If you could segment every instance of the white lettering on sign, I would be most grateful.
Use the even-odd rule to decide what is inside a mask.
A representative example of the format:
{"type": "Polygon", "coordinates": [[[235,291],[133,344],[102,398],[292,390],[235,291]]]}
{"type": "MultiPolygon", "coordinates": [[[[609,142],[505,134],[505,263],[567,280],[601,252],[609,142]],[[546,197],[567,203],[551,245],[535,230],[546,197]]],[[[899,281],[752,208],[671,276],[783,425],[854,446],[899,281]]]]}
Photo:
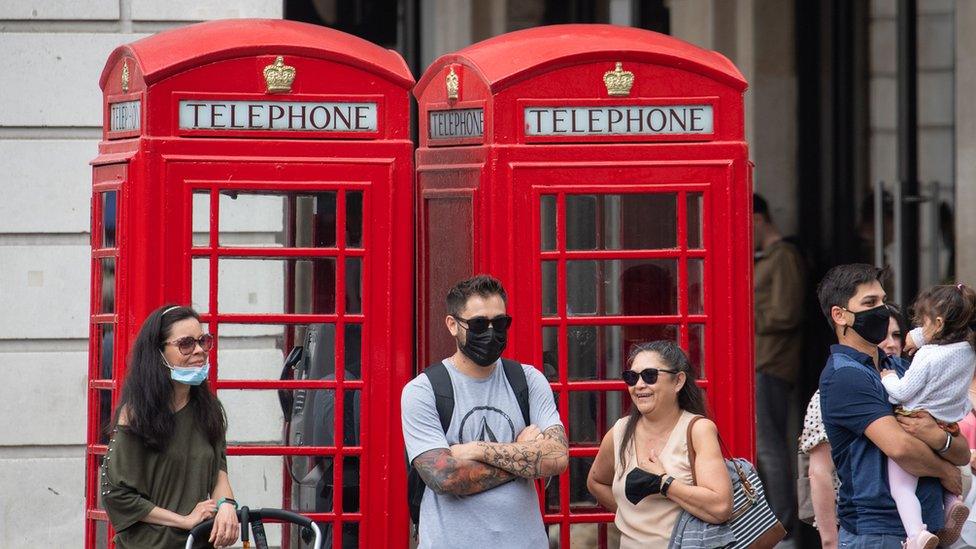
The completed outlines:
{"type": "Polygon", "coordinates": [[[183,100],[179,104],[180,129],[188,130],[271,130],[339,132],[377,132],[377,103],[319,102],[280,102],[183,100]]]}
{"type": "Polygon", "coordinates": [[[463,109],[430,111],[428,125],[430,139],[450,139],[483,137],[483,108],[474,109],[463,109]]]}
{"type": "Polygon", "coordinates": [[[141,103],[138,99],[133,101],[120,102],[110,104],[110,131],[128,131],[139,130],[141,125],[141,103]]]}
{"type": "Polygon", "coordinates": [[[526,136],[647,135],[711,134],[713,130],[713,110],[711,105],[634,105],[630,106],[602,106],[586,107],[576,106],[554,107],[526,107],[524,111],[526,136]]]}

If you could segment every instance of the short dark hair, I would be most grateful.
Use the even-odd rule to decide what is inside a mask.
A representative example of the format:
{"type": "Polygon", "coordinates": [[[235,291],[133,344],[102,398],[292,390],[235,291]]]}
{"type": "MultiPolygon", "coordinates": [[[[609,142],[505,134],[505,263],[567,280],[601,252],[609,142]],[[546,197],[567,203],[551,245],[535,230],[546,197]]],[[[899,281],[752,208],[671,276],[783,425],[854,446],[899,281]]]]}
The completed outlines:
{"type": "Polygon", "coordinates": [[[857,292],[857,288],[861,285],[881,280],[886,270],[869,264],[859,263],[836,265],[828,271],[820,282],[817,288],[818,300],[822,311],[829,325],[833,329],[834,325],[831,315],[831,310],[833,306],[846,307],[848,302],[857,292]]]}
{"type": "Polygon", "coordinates": [[[753,193],[753,213],[760,215],[769,223],[771,220],[768,203],[759,193],[753,193]]]}
{"type": "Polygon", "coordinates": [[[447,294],[446,302],[448,314],[456,317],[465,307],[469,298],[475,295],[487,298],[498,294],[507,305],[507,294],[500,281],[490,275],[481,274],[458,282],[447,294]]]}

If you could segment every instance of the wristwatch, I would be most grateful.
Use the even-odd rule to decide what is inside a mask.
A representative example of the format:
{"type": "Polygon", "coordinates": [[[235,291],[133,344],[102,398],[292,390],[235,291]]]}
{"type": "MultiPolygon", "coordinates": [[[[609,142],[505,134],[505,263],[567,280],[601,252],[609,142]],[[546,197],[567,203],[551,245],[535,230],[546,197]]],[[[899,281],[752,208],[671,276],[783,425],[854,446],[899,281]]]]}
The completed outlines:
{"type": "Polygon", "coordinates": [[[675,478],[668,476],[661,484],[660,492],[662,496],[667,497],[667,493],[671,485],[675,478]]]}

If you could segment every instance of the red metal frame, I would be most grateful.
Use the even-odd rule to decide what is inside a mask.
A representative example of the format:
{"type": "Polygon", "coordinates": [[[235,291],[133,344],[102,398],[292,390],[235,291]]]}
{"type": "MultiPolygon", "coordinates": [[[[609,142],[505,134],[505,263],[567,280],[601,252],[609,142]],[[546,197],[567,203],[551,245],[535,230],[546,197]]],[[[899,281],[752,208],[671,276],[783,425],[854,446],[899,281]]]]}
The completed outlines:
{"type": "MultiPolygon", "coordinates": [[[[361,547],[385,547],[408,537],[402,439],[399,435],[399,391],[413,374],[411,333],[398,328],[413,313],[413,267],[412,224],[412,144],[409,140],[409,89],[414,81],[399,55],[338,31],[289,21],[236,20],[205,23],[162,33],[119,48],[110,55],[101,79],[105,109],[120,98],[141,100],[141,129],[137,132],[109,132],[107,113],[99,157],[94,162],[92,224],[92,289],[90,337],[88,452],[86,471],[86,547],[95,547],[96,532],[104,529],[108,517],[97,506],[97,470],[106,448],[98,439],[99,391],[111,390],[113,409],[125,374],[125,353],[147,314],[165,302],[190,303],[192,292],[194,259],[207,262],[209,295],[202,321],[215,336],[228,324],[283,325],[285,353],[294,345],[294,327],[314,323],[335,324],[335,380],[234,379],[223,374],[218,358],[219,338],[211,353],[210,385],[214,391],[260,391],[272,395],[276,389],[326,389],[336,391],[333,446],[229,445],[229,456],[322,456],[334,458],[333,481],[337,491],[330,511],[306,513],[313,520],[331,522],[337,534],[345,523],[358,523],[361,547]],[[365,134],[264,131],[180,131],[176,111],[180,97],[262,101],[351,100],[376,102],[378,131],[365,134]],[[235,246],[220,242],[221,191],[247,193],[336,192],[336,243],[328,248],[295,247],[294,235],[286,235],[285,247],[235,246]],[[281,313],[247,313],[229,310],[217,300],[224,283],[217,264],[226,258],[264,260],[334,259],[334,309],[324,314],[299,314],[287,308],[281,313]],[[297,69],[293,93],[268,95],[261,70],[279,55],[297,69]],[[116,248],[100,249],[100,192],[118,191],[116,248]],[[362,380],[344,379],[345,328],[349,324],[362,325],[362,380]],[[343,456],[360,459],[360,508],[353,511],[342,509],[343,456]],[[115,322],[113,380],[101,380],[98,374],[98,325],[115,322]],[[113,315],[99,312],[101,257],[116,257],[116,301],[113,315]],[[341,411],[350,391],[360,391],[360,444],[344,446],[341,411]],[[346,197],[349,192],[362,193],[362,243],[350,248],[346,242],[346,197]],[[209,241],[193,246],[193,192],[209,193],[209,241]],[[346,258],[361,260],[361,311],[346,313],[346,258]],[[129,74],[127,93],[121,89],[123,67],[129,74]]],[[[294,296],[294,278],[286,268],[284,286],[285,296],[294,296]]],[[[282,498],[291,499],[291,482],[284,475],[282,498]]],[[[249,496],[237,480],[237,498],[246,505],[249,496]]],[[[341,547],[342,535],[335,535],[332,547],[341,547]]]]}
{"type": "MultiPolygon", "coordinates": [[[[561,416],[569,431],[571,466],[558,480],[559,509],[548,509],[545,490],[539,493],[545,523],[558,526],[560,547],[570,547],[573,524],[594,524],[602,547],[606,546],[606,525],[614,515],[594,505],[573,502],[571,490],[585,484],[585,472],[576,459],[595,457],[600,441],[578,441],[570,407],[573,394],[592,394],[600,410],[591,418],[601,438],[616,418],[607,416],[608,395],[622,393],[623,408],[629,405],[622,381],[605,378],[608,365],[600,355],[593,371],[605,373],[601,379],[574,380],[569,376],[569,329],[574,326],[678,326],[678,342],[694,356],[703,344],[702,386],[725,441],[738,456],[754,455],[751,287],[751,185],[743,120],[744,79],[723,56],[650,31],[602,25],[560,25],[508,33],[441,57],[426,71],[414,91],[419,103],[420,147],[417,152],[418,192],[418,309],[425,316],[429,300],[443,300],[441,295],[428,295],[428,282],[439,267],[432,259],[445,254],[425,225],[431,202],[460,192],[472,195],[473,223],[470,235],[474,259],[471,272],[491,272],[502,280],[509,292],[508,308],[516,322],[507,356],[543,365],[543,329],[557,329],[557,378],[551,381],[561,416]],[[673,314],[636,316],[626,314],[569,316],[567,305],[567,261],[632,259],[675,259],[677,307],[673,314]],[[567,195],[663,193],[674,195],[675,247],[662,249],[567,250],[567,195]],[[714,131],[709,135],[525,136],[524,106],[659,105],[680,103],[712,105],[714,131]],[[473,104],[484,102],[484,145],[450,147],[428,139],[427,111],[473,104]],[[601,75],[621,61],[636,77],[629,97],[608,97],[601,75]],[[540,212],[543,196],[555,196],[556,248],[543,251],[540,212]],[[687,198],[692,193],[702,196],[700,247],[689,248],[687,198]],[[556,264],[556,313],[543,315],[543,261],[556,264]],[[703,260],[701,312],[690,310],[688,261],[703,260]],[[451,66],[460,79],[459,101],[447,100],[444,77],[451,66]],[[533,61],[526,63],[523,51],[533,51],[533,61]]],[[[424,364],[438,357],[430,356],[429,318],[422,318],[419,354],[424,364]]]]}

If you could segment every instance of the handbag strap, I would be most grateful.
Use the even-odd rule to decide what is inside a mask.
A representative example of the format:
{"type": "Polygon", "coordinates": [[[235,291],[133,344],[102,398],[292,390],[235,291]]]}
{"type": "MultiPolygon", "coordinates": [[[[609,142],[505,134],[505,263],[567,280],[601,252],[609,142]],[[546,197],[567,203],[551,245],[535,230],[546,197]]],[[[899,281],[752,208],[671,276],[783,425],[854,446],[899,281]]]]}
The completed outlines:
{"type": "MultiPolygon", "coordinates": [[[[745,472],[741,467],[738,462],[733,459],[731,454],[723,441],[720,433],[716,433],[723,456],[731,462],[739,477],[746,495],[751,504],[755,499],[755,490],[748,478],[745,472]]],[[[704,416],[697,415],[689,421],[686,434],[690,468],[693,484],[697,486],[696,470],[695,469],[696,453],[693,442],[692,433],[693,426],[699,419],[703,419],[704,416]]]]}

